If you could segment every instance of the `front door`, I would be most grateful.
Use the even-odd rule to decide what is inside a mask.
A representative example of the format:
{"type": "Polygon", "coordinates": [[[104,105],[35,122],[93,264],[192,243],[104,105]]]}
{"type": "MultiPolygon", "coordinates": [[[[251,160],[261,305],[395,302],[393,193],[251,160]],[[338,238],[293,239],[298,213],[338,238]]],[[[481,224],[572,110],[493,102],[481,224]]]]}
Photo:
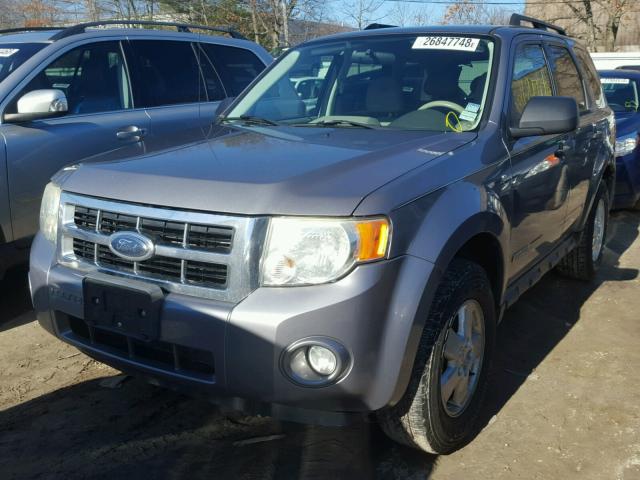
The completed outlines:
{"type": "MultiPolygon", "coordinates": [[[[511,221],[511,255],[512,271],[517,275],[532,263],[550,252],[565,231],[565,221],[569,191],[567,167],[567,157],[574,150],[575,140],[572,134],[527,137],[515,140],[507,140],[507,146],[511,154],[512,171],[513,211],[511,221]]],[[[553,96],[553,89],[549,70],[542,45],[538,43],[523,42],[518,45],[515,54],[511,86],[510,119],[511,125],[516,126],[529,99],[534,96],[553,96]]]]}
{"type": "Polygon", "coordinates": [[[140,142],[148,126],[148,118],[143,109],[134,109],[128,73],[119,40],[89,43],[69,50],[32,76],[25,88],[15,95],[5,108],[4,113],[16,113],[17,100],[27,92],[39,89],[60,89],[67,95],[69,109],[68,114],[62,117],[14,124],[6,123],[0,127],[6,142],[7,167],[12,226],[15,240],[33,236],[37,230],[40,201],[44,187],[54,173],[63,167],[98,154],[140,142]]]}

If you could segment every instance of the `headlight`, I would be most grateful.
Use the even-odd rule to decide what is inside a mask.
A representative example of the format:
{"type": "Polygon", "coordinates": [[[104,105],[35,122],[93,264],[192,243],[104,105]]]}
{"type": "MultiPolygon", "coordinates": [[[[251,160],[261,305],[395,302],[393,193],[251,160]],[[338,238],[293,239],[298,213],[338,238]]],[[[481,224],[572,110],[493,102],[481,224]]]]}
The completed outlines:
{"type": "Polygon", "coordinates": [[[390,233],[388,220],[383,218],[360,220],[324,219],[316,218],[273,218],[271,220],[262,262],[262,286],[284,286],[321,284],[337,280],[353,268],[356,264],[386,258],[390,233]]]}
{"type": "Polygon", "coordinates": [[[617,157],[624,156],[634,151],[636,147],[637,143],[637,133],[633,133],[618,138],[616,139],[615,148],[615,156],[617,157]]]}
{"type": "Polygon", "coordinates": [[[39,225],[40,225],[40,230],[45,238],[54,243],[56,242],[58,220],[58,216],[60,201],[61,189],[53,183],[49,183],[45,188],[41,205],[39,225]]]}

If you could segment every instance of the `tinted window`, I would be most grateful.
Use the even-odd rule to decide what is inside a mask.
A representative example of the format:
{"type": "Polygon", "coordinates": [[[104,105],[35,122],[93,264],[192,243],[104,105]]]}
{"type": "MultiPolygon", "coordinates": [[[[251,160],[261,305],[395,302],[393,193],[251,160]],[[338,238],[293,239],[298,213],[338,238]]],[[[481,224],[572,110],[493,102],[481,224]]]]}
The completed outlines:
{"type": "Polygon", "coordinates": [[[16,44],[0,44],[0,81],[4,80],[8,75],[16,69],[29,58],[44,47],[47,44],[25,44],[20,43],[16,44]]]}
{"type": "Polygon", "coordinates": [[[583,111],[587,109],[582,82],[576,66],[567,49],[559,46],[550,46],[549,49],[551,60],[551,66],[556,83],[557,93],[560,96],[567,96],[575,98],[580,110],[583,111]]]}
{"type": "Polygon", "coordinates": [[[587,51],[577,45],[574,49],[575,54],[584,74],[587,87],[595,103],[599,107],[604,107],[605,103],[604,104],[603,94],[598,75],[595,69],[595,67],[591,58],[587,51]]]}
{"type": "Polygon", "coordinates": [[[551,82],[543,51],[541,45],[520,45],[517,49],[514,64],[514,68],[512,82],[512,117],[515,122],[519,121],[524,108],[532,96],[552,96],[551,82]]]}
{"type": "Polygon", "coordinates": [[[202,71],[204,86],[208,101],[218,101],[223,99],[227,96],[222,84],[219,76],[213,65],[205,53],[201,50],[199,50],[200,64],[202,71]]]}
{"type": "Polygon", "coordinates": [[[233,96],[239,95],[256,77],[265,67],[258,57],[248,50],[245,49],[213,44],[203,43],[202,46],[207,55],[214,65],[221,77],[228,95],[233,96]]]}
{"type": "MultiPolygon", "coordinates": [[[[200,101],[202,87],[198,63],[191,43],[177,41],[138,40],[130,42],[135,74],[133,84],[137,107],[154,107],[158,106],[191,103],[200,101]]],[[[204,100],[204,91],[201,96],[204,100]]]]}
{"type": "Polygon", "coordinates": [[[132,108],[132,102],[129,81],[119,42],[102,42],[94,44],[87,45],[71,50],[55,60],[36,75],[8,109],[8,113],[15,113],[17,100],[27,92],[40,89],[57,89],[63,91],[67,97],[69,110],[69,114],[80,114],[106,112],[132,108]]]}

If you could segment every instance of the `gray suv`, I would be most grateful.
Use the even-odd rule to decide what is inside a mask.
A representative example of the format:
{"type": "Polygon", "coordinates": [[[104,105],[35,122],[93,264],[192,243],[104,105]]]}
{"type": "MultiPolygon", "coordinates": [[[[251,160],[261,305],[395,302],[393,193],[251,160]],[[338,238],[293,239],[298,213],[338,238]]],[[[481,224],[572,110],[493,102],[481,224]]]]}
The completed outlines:
{"type": "Polygon", "coordinates": [[[385,432],[399,442],[430,452],[450,453],[475,435],[494,346],[496,327],[506,309],[553,267],[578,279],[590,279],[601,261],[615,176],[615,123],[586,50],[556,27],[516,15],[511,26],[448,26],[409,28],[376,28],[313,40],[289,50],[221,113],[208,139],[133,157],[117,153],[61,171],[47,187],[42,203],[40,229],[31,252],[30,285],[38,319],[45,329],[94,358],[158,384],[283,418],[335,424],[374,412],[385,432]],[[294,85],[301,78],[313,78],[318,92],[301,96],[294,85]]]}
{"type": "Polygon", "coordinates": [[[0,271],[0,279],[7,267],[27,259],[29,245],[37,229],[40,199],[45,185],[52,175],[62,167],[93,155],[128,146],[144,152],[150,142],[163,141],[167,135],[182,134],[184,141],[195,135],[202,139],[202,129],[208,127],[220,100],[238,95],[273,59],[263,48],[229,29],[154,22],[135,22],[147,27],[179,29],[174,31],[133,28],[95,28],[104,26],[120,27],[122,23],[104,21],[65,28],[0,30],[0,133],[5,147],[0,152],[0,271]],[[197,31],[230,33],[231,38],[196,33],[197,31]]]}

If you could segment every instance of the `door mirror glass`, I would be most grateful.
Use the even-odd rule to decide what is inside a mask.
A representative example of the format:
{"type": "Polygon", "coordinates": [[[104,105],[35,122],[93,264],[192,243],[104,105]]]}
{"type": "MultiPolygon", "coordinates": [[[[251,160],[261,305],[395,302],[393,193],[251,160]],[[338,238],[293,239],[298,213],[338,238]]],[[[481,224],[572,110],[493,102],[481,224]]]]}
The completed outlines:
{"type": "Polygon", "coordinates": [[[530,99],[523,110],[518,126],[509,128],[512,138],[518,138],[530,136],[545,135],[566,133],[574,131],[578,125],[578,106],[576,100],[572,97],[561,97],[535,96],[530,99]]]}
{"type": "Polygon", "coordinates": [[[40,90],[34,90],[27,93],[20,97],[17,103],[17,113],[6,114],[4,120],[10,122],[17,122],[56,117],[65,115],[68,111],[68,104],[66,96],[61,90],[55,89],[42,89],[40,90]]]}

